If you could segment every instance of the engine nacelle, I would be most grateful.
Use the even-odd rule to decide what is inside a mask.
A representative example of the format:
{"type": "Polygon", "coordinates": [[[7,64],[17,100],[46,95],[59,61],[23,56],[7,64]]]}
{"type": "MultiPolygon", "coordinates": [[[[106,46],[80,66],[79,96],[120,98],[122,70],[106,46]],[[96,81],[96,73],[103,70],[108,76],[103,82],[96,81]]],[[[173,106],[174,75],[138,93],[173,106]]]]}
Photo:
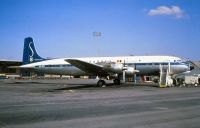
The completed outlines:
{"type": "Polygon", "coordinates": [[[119,73],[121,73],[123,70],[124,65],[122,64],[111,64],[111,68],[110,68],[112,72],[119,73]]]}
{"type": "Polygon", "coordinates": [[[109,75],[108,78],[109,79],[117,79],[118,78],[118,74],[111,74],[113,75],[109,75]]]}
{"type": "Polygon", "coordinates": [[[112,64],[104,66],[104,70],[106,70],[110,71],[114,73],[120,74],[124,73],[122,72],[125,71],[125,74],[128,75],[133,75],[138,72],[140,71],[136,70],[132,67],[128,67],[123,65],[125,64],[121,64],[117,63],[119,64],[112,64]]]}
{"type": "Polygon", "coordinates": [[[140,71],[136,70],[132,67],[126,67],[125,74],[128,75],[133,75],[138,72],[140,71]]]}

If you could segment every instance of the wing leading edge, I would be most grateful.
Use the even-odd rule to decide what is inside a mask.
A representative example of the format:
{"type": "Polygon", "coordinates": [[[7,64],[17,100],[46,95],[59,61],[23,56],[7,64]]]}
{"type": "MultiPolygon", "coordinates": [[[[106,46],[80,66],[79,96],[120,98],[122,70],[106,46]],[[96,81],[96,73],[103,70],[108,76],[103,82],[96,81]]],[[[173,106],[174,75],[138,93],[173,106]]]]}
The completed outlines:
{"type": "Polygon", "coordinates": [[[99,65],[91,63],[86,62],[81,60],[75,59],[66,59],[65,61],[78,68],[83,71],[92,75],[103,76],[107,76],[108,74],[108,72],[104,70],[103,66],[101,65],[99,65]]]}

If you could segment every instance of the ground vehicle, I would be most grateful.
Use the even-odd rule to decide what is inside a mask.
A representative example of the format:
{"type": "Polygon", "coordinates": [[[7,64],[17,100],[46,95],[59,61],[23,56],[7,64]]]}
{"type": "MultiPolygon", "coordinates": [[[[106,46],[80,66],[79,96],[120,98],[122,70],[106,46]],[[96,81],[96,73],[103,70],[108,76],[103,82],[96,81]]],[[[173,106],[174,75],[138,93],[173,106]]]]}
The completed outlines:
{"type": "Polygon", "coordinates": [[[0,79],[6,79],[6,75],[4,74],[0,74],[0,79]]]}
{"type": "Polygon", "coordinates": [[[185,76],[185,79],[183,84],[186,85],[193,85],[197,86],[200,85],[200,74],[198,75],[185,76]]]}

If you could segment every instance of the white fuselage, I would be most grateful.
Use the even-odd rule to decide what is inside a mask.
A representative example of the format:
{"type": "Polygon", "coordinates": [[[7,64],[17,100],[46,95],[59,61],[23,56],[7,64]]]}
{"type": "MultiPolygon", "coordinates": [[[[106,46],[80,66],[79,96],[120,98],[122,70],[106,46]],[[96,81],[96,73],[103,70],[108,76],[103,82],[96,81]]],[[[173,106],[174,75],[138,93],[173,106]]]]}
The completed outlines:
{"type": "Polygon", "coordinates": [[[184,63],[184,61],[177,57],[171,56],[124,56],[120,57],[97,57],[77,58],[66,58],[56,59],[46,60],[39,62],[32,63],[30,64],[22,65],[21,68],[33,68],[35,71],[44,73],[49,74],[69,75],[87,75],[88,73],[83,71],[76,67],[65,61],[67,59],[75,59],[83,61],[94,64],[105,63],[122,63],[126,65],[126,66],[133,67],[137,70],[139,70],[140,71],[136,74],[146,75],[157,74],[160,72],[160,66],[161,64],[163,68],[168,68],[170,64],[170,73],[172,74],[176,74],[188,71],[189,70],[189,66],[188,65],[184,63]]]}

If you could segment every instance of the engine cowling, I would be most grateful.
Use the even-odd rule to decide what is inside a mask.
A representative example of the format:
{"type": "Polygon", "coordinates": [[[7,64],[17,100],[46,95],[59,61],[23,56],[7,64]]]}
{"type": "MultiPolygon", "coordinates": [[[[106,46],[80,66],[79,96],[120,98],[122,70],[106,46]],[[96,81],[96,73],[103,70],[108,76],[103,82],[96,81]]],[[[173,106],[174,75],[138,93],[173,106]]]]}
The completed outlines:
{"type": "Polygon", "coordinates": [[[125,74],[128,75],[133,75],[138,72],[140,71],[136,70],[132,67],[123,66],[125,65],[123,64],[112,64],[109,66],[105,67],[106,70],[110,70],[111,72],[119,74],[123,73],[124,70],[125,72],[125,74]]]}
{"type": "Polygon", "coordinates": [[[136,70],[132,67],[125,67],[125,74],[128,75],[133,75],[138,72],[140,71],[136,70]]]}
{"type": "Polygon", "coordinates": [[[123,70],[124,65],[122,64],[111,64],[111,71],[115,72],[116,73],[121,73],[123,70]]]}

